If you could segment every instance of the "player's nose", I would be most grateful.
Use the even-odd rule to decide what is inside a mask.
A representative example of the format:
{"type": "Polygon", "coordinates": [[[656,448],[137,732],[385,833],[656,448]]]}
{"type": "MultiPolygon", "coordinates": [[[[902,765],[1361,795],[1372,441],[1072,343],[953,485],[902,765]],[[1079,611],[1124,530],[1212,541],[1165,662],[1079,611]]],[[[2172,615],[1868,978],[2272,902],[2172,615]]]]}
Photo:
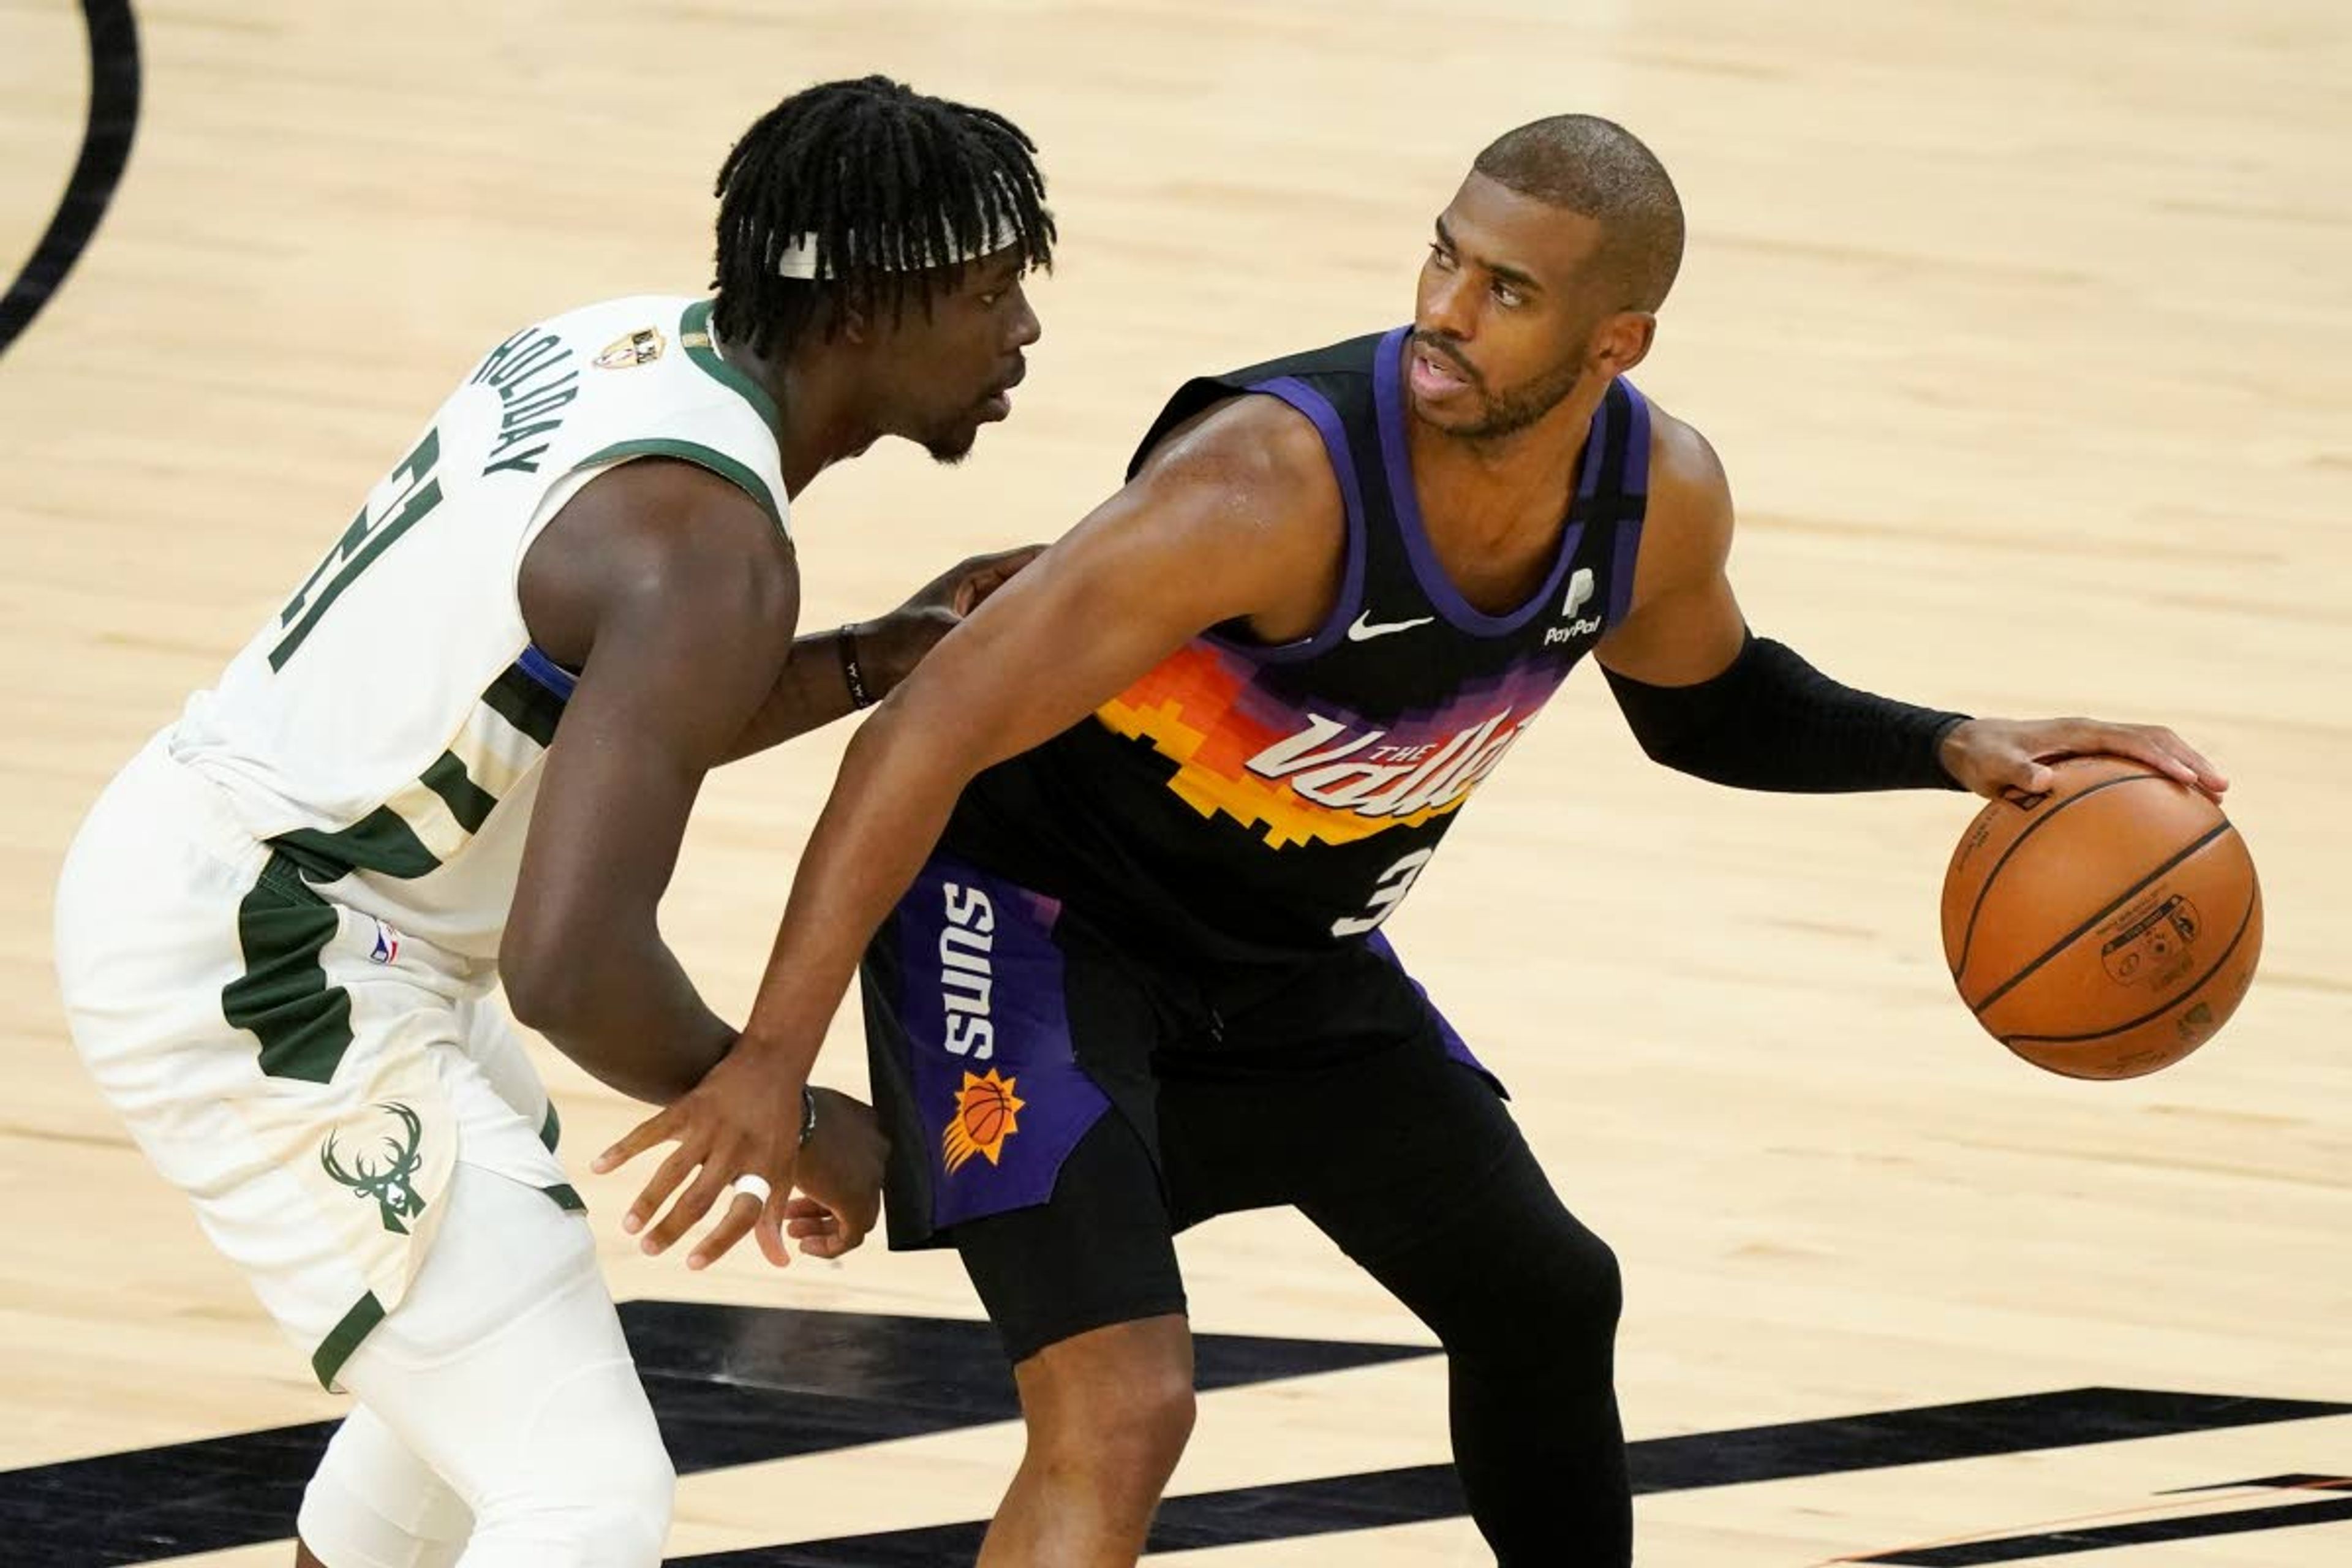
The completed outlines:
{"type": "Polygon", "coordinates": [[[1042,335],[1042,324],[1033,307],[1028,303],[1024,292],[1018,296],[1018,308],[1013,316],[1010,337],[1011,346],[1016,350],[1025,348],[1038,342],[1042,335]]]}

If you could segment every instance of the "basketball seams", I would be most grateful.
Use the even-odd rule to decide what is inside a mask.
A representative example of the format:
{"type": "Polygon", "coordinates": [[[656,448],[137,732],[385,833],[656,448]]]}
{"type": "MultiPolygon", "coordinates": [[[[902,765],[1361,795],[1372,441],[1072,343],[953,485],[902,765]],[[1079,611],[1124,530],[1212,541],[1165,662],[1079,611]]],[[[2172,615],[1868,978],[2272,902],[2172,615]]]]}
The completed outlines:
{"type": "Polygon", "coordinates": [[[2197,837],[2119,893],[2116,898],[2078,924],[1982,999],[1970,1005],[1972,1013],[1981,1019],[1989,1009],[2131,900],[2225,835],[2234,833],[2233,826],[2225,819],[2197,837]]]}
{"type": "Polygon", "coordinates": [[[2048,813],[2036,818],[2011,841],[1984,877],[1970,909],[1957,961],[1950,971],[1956,984],[1966,971],[1979,915],[2003,868],[2032,836],[2071,806],[2117,785],[2144,781],[2170,782],[2155,773],[2137,773],[2105,780],[2056,803],[2048,813]]]}
{"type": "Polygon", "coordinates": [[[2002,1044],[2013,1049],[2021,1045],[2064,1045],[2085,1044],[2124,1034],[2158,1020],[2191,1000],[2226,967],[2251,929],[2261,906],[2258,886],[2249,900],[2237,930],[2218,958],[2193,984],[2149,1012],[2112,1027],[2090,1034],[2064,1036],[2019,1034],[2000,1036],[2002,1044]]]}

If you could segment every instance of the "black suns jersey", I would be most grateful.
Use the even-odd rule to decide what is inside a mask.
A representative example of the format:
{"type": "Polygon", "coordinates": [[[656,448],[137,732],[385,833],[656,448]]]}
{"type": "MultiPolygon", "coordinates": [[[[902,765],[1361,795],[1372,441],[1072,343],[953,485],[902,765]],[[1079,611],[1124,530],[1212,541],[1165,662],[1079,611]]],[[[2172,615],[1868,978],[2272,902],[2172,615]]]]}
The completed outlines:
{"type": "Polygon", "coordinates": [[[1347,542],[1339,597],[1321,628],[1299,642],[1265,646],[1238,625],[1202,633],[1076,727],[979,776],[966,788],[943,845],[951,853],[1078,906],[1098,923],[1213,962],[1278,962],[1368,936],[1394,910],[1477,785],[1490,774],[1577,661],[1628,609],[1646,501],[1651,415],[1643,395],[1620,378],[1593,416],[1556,557],[1539,590],[1512,612],[1489,616],[1465,601],[1434,556],[1411,478],[1402,367],[1406,328],[1185,384],[1168,403],[1130,463],[1130,476],[1171,429],[1217,402],[1242,394],[1280,397],[1318,429],[1345,502],[1347,542]]]}

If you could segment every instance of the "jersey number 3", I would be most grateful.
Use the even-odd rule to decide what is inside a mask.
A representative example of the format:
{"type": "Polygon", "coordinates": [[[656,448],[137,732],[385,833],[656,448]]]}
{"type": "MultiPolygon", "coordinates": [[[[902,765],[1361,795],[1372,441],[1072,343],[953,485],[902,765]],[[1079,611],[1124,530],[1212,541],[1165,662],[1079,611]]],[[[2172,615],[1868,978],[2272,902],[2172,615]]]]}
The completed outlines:
{"type": "Polygon", "coordinates": [[[1433,846],[1404,856],[1388,868],[1380,878],[1362,915],[1338,920],[1331,928],[1334,937],[1361,936],[1377,929],[1401,902],[1435,851],[1433,846]]]}
{"type": "Polygon", "coordinates": [[[440,479],[433,473],[439,455],[438,429],[428,429],[415,449],[378,486],[330,552],[285,606],[280,617],[283,635],[268,657],[272,670],[282,668],[334,601],[368,565],[442,500],[440,479]]]}

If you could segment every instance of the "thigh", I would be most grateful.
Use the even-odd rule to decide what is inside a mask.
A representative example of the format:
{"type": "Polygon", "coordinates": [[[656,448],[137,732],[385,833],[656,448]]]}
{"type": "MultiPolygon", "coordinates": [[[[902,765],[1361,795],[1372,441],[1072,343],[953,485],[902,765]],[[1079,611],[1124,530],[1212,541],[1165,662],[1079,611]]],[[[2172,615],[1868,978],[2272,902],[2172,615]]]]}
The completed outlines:
{"type": "Polygon", "coordinates": [[[453,1179],[440,1234],[405,1300],[362,1343],[344,1364],[341,1380],[368,1410],[478,1515],[519,1498],[572,1492],[600,1484],[624,1488],[666,1484],[667,1459],[613,1303],[596,1268],[593,1241],[583,1220],[547,1204],[541,1194],[469,1164],[453,1179]]]}
{"type": "Polygon", "coordinates": [[[1328,1192],[1381,1181],[1399,1168],[1443,1171],[1492,1153],[1513,1130],[1499,1089],[1385,946],[1365,942],[1285,970],[1215,975],[1210,982],[1224,1026],[1211,1048],[1165,1051],[1159,1061],[1159,1122],[1171,1200],[1180,1226],[1226,1212],[1280,1205],[1308,1205],[1328,1192]]]}
{"type": "Polygon", "coordinates": [[[1183,1314],[1185,1298],[1159,1172],[1147,1146],[1120,1116],[1104,1116],[1079,1142],[1064,1166],[1061,1180],[1046,1202],[959,1224],[949,1233],[1011,1361],[1018,1367],[1051,1346],[1110,1325],[1183,1314]]]}

